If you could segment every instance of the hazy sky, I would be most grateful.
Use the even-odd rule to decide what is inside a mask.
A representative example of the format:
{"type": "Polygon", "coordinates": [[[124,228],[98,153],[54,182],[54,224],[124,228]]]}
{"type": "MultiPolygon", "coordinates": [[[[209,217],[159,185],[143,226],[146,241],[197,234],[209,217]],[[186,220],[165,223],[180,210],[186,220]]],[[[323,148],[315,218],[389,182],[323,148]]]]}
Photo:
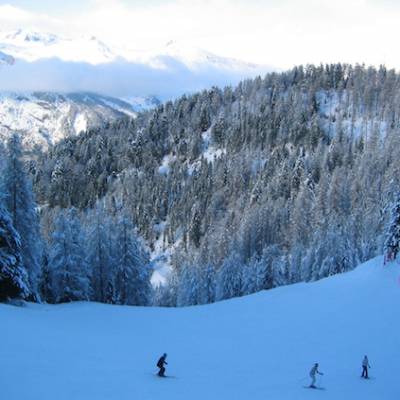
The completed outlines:
{"type": "Polygon", "coordinates": [[[22,27],[70,35],[87,34],[95,35],[107,43],[123,45],[138,49],[161,46],[171,39],[187,41],[217,54],[275,66],[279,68],[287,68],[300,63],[337,62],[357,62],[377,65],[383,63],[390,67],[400,68],[400,53],[397,42],[400,35],[400,1],[390,0],[196,0],[72,0],[65,1],[48,0],[0,0],[0,29],[4,30],[22,27]]]}

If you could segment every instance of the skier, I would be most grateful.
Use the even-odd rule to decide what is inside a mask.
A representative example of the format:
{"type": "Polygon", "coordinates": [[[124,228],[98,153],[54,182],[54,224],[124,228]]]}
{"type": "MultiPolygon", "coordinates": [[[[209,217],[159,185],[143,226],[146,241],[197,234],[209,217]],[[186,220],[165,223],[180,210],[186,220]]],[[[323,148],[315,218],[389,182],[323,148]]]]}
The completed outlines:
{"type": "Polygon", "coordinates": [[[317,363],[315,363],[310,372],[310,376],[312,379],[312,381],[309,387],[312,388],[316,388],[315,384],[316,382],[316,374],[323,375],[323,373],[318,370],[319,364],[317,363]]]}
{"type": "Polygon", "coordinates": [[[168,365],[168,363],[166,361],[167,354],[165,352],[160,358],[157,363],[157,367],[159,368],[158,376],[163,377],[165,377],[165,369],[164,365],[168,365]]]}
{"type": "Polygon", "coordinates": [[[369,361],[367,355],[365,355],[363,360],[362,363],[362,368],[363,368],[361,377],[366,379],[370,378],[368,376],[368,368],[371,368],[369,364],[369,361]]]}

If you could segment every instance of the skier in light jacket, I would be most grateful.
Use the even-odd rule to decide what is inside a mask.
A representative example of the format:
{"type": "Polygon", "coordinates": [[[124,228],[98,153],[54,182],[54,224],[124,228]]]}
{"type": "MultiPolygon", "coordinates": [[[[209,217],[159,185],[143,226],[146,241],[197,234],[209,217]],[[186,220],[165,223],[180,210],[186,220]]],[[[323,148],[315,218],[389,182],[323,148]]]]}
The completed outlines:
{"type": "Polygon", "coordinates": [[[368,368],[371,368],[369,364],[369,361],[367,355],[365,355],[362,362],[362,373],[361,377],[366,379],[370,378],[368,376],[368,368]]]}
{"type": "Polygon", "coordinates": [[[323,373],[318,370],[319,364],[317,363],[316,362],[310,371],[310,376],[312,379],[312,381],[310,385],[310,388],[316,388],[315,384],[316,382],[316,374],[323,375],[323,373]]]}

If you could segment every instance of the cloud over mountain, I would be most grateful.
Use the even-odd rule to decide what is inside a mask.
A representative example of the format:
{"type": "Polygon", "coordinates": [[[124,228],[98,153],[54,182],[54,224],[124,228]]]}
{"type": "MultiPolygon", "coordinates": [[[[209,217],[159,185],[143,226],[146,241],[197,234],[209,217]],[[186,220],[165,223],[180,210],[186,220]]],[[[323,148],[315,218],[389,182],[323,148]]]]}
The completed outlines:
{"type": "Polygon", "coordinates": [[[112,48],[95,37],[83,36],[76,38],[64,38],[56,35],[24,30],[0,33],[0,50],[6,59],[15,59],[14,65],[2,68],[0,79],[0,86],[3,90],[12,91],[88,91],[97,92],[119,97],[138,95],[156,94],[162,98],[168,98],[214,85],[236,84],[241,79],[259,74],[267,71],[269,67],[259,66],[233,59],[221,57],[185,43],[170,42],[162,48],[146,51],[139,51],[123,48],[112,48]]]}

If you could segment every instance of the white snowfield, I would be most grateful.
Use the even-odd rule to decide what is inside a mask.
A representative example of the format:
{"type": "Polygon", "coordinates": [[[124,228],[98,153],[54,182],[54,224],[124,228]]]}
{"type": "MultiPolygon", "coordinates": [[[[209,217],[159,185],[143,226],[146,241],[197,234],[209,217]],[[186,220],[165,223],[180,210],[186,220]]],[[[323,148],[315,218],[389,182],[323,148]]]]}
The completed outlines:
{"type": "Polygon", "coordinates": [[[352,272],[311,283],[298,284],[211,305],[176,309],[140,308],[81,303],[54,306],[46,305],[30,305],[21,308],[0,304],[0,372],[1,399],[10,400],[103,400],[148,399],[180,400],[266,399],[273,400],[333,399],[394,400],[400,398],[400,348],[399,343],[400,267],[396,262],[384,267],[380,256],[362,265],[352,272]],[[324,376],[318,378],[317,384],[326,390],[305,389],[310,381],[308,374],[314,362],[319,362],[324,376]],[[174,378],[162,379],[154,376],[156,360],[164,352],[168,353],[167,372],[174,378]],[[365,353],[370,359],[372,380],[360,379],[362,359],[365,353]]]}

